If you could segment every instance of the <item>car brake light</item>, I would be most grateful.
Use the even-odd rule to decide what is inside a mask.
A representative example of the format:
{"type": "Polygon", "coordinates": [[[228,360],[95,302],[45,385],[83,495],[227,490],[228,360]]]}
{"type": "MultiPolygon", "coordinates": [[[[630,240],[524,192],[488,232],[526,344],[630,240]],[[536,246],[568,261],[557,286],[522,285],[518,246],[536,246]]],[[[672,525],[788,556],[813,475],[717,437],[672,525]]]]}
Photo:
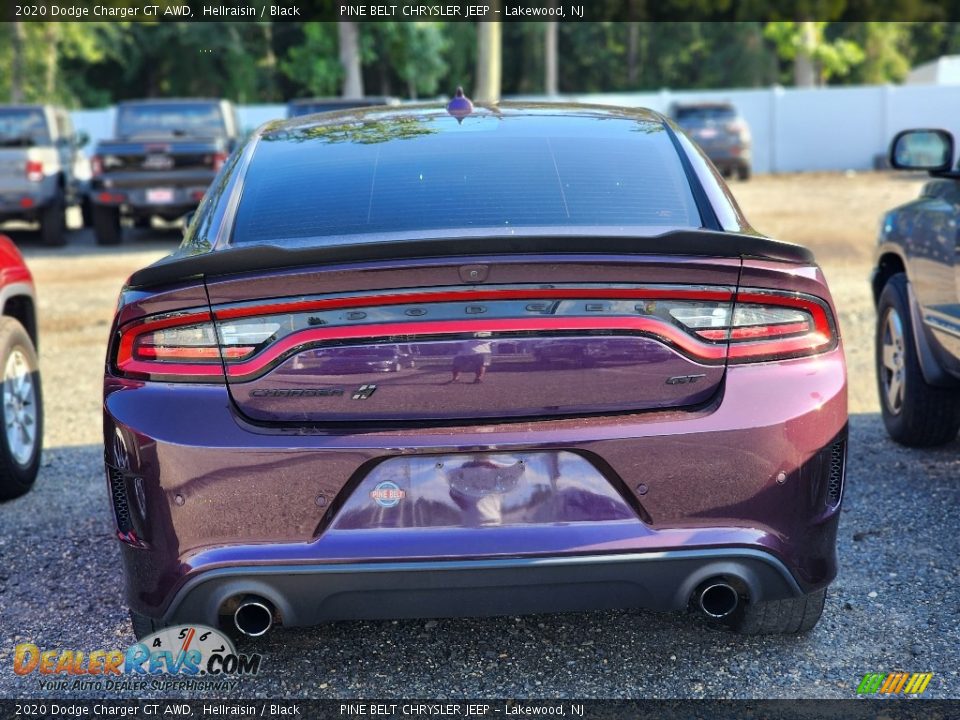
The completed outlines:
{"type": "Polygon", "coordinates": [[[731,289],[674,287],[530,288],[438,290],[359,296],[320,297],[221,307],[213,311],[183,311],[125,324],[121,329],[114,364],[118,372],[129,377],[157,380],[212,381],[225,376],[242,381],[264,373],[291,355],[322,344],[380,342],[387,338],[416,338],[483,333],[487,336],[555,332],[634,334],[650,336],[701,364],[743,363],[785,359],[815,354],[834,348],[838,342],[830,309],[823,301],[808,295],[767,290],[742,290],[735,294],[731,289]]]}
{"type": "Polygon", "coordinates": [[[44,167],[42,161],[28,160],[25,167],[25,171],[28,181],[33,182],[41,182],[44,178],[44,167]]]}
{"type": "Polygon", "coordinates": [[[818,299],[806,295],[746,290],[738,292],[730,321],[722,327],[696,327],[696,333],[705,339],[717,342],[729,342],[728,363],[754,362],[783,359],[813,355],[836,347],[837,340],[834,322],[827,306],[818,299]]]}
{"type": "Polygon", "coordinates": [[[218,171],[221,169],[228,158],[228,153],[218,152],[213,155],[213,160],[212,162],[214,171],[218,171]]]}
{"type": "Polygon", "coordinates": [[[102,175],[103,171],[103,161],[100,155],[95,155],[90,159],[91,167],[91,172],[93,176],[98,176],[102,175]]]}

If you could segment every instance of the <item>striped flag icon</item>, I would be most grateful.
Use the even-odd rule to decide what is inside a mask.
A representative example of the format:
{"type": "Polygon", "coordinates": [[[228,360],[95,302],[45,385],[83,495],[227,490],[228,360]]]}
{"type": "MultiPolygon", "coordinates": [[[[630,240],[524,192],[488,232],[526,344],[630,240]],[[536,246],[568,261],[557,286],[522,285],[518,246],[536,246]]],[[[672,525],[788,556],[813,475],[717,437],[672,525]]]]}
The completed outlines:
{"type": "Polygon", "coordinates": [[[933,673],[914,673],[896,672],[894,673],[869,673],[864,676],[856,691],[859,694],[913,694],[918,695],[923,693],[932,679],[933,673]]]}

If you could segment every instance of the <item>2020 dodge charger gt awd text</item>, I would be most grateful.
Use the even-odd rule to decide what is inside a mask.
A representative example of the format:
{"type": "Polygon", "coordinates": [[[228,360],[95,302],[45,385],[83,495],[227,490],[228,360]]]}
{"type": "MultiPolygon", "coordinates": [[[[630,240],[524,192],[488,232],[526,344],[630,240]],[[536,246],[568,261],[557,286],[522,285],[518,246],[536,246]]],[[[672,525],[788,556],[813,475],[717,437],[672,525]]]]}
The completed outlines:
{"type": "Polygon", "coordinates": [[[126,573],[126,596],[138,635],[184,621],[231,627],[247,635],[347,618],[392,618],[627,607],[695,609],[746,633],[803,632],[816,624],[836,568],[835,539],[843,486],[847,417],[845,364],[830,293],[808,250],[764,237],[749,227],[713,166],[675,126],[656,113],[584,106],[512,105],[473,108],[459,96],[446,108],[380,108],[272,122],[255,133],[221,170],[175,255],[134,274],[122,292],[108,353],[104,397],[107,474],[126,573]]]}

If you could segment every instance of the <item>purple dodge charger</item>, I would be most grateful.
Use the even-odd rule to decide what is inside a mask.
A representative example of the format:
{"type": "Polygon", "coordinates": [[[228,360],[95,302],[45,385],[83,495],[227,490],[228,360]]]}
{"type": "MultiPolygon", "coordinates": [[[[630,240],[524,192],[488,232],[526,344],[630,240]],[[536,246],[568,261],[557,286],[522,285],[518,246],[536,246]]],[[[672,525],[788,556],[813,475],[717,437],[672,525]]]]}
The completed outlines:
{"type": "Polygon", "coordinates": [[[800,633],[816,625],[836,569],[835,540],[844,481],[847,428],[845,363],[830,293],[810,251],[754,232],[710,162],[669,120],[646,110],[507,103],[465,111],[431,107],[378,108],[273,122],[258,130],[224,165],[173,255],[134,274],[122,290],[106,363],[104,395],[106,471],[126,576],[126,598],[138,637],[175,623],[202,623],[246,634],[346,619],[506,614],[625,607],[695,611],[744,633],[800,633]]]}

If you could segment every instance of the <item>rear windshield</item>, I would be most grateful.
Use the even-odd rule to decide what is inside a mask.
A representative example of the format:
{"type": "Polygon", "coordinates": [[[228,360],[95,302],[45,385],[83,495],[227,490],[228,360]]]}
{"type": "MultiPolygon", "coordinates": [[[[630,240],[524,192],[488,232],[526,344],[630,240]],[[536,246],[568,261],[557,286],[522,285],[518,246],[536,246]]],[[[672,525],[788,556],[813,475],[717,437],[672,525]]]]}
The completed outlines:
{"type": "Polygon", "coordinates": [[[675,147],[660,123],[578,117],[527,118],[471,117],[458,124],[454,118],[430,119],[408,116],[389,120],[317,125],[270,133],[261,138],[246,174],[233,232],[233,243],[272,243],[357,234],[481,229],[509,231],[515,228],[571,226],[636,227],[700,227],[700,218],[675,147]]]}
{"type": "Polygon", "coordinates": [[[147,104],[124,105],[119,107],[117,123],[118,134],[125,138],[148,137],[217,137],[225,134],[224,120],[218,103],[158,103],[147,104]]]}
{"type": "Polygon", "coordinates": [[[727,106],[708,106],[706,107],[694,107],[680,108],[675,111],[675,119],[680,122],[728,121],[736,118],[737,114],[734,108],[727,106]]]}
{"type": "Polygon", "coordinates": [[[39,109],[0,109],[0,146],[7,147],[26,147],[37,145],[49,144],[50,136],[44,113],[39,109]]]}

